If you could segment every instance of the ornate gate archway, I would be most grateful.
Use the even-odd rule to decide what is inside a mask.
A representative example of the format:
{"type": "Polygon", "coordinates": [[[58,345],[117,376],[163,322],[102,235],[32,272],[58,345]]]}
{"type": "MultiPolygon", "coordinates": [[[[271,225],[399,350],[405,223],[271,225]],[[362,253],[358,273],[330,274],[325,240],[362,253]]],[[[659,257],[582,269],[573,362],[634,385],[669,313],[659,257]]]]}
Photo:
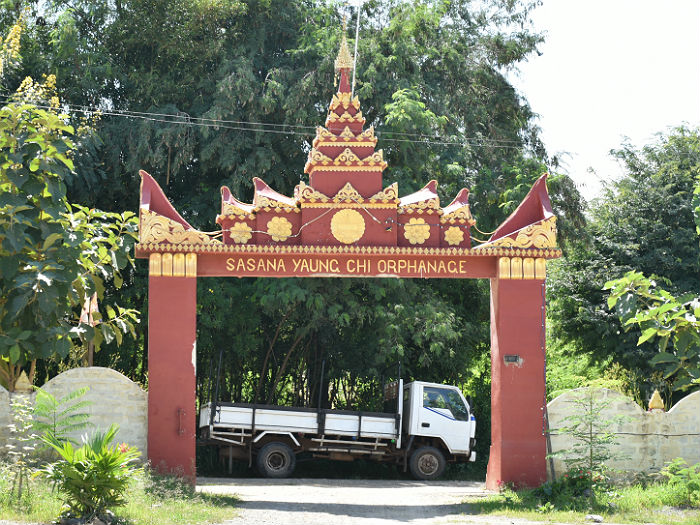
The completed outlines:
{"type": "Polygon", "coordinates": [[[562,255],[556,247],[556,227],[543,174],[514,213],[500,225],[487,242],[472,248],[469,228],[475,223],[468,204],[468,190],[463,188],[449,205],[441,207],[434,179],[416,193],[400,197],[397,185],[383,186],[383,172],[387,166],[371,126],[366,130],[358,98],[352,96],[349,80],[353,62],[344,37],[335,65],[340,77],[339,89],[331,101],[325,127],[318,127],[305,169],[310,184],[299,183],[291,198],[275,191],[259,178],[253,178],[255,189],[253,204],[239,202],[225,186],[221,191],[221,213],[215,218],[222,230],[213,236],[192,228],[173,207],[153,177],[141,171],[140,236],[135,255],[149,259],[149,409],[148,452],[152,464],[166,470],[179,469],[192,478],[195,474],[196,287],[198,277],[338,277],[485,278],[491,281],[492,421],[487,487],[496,488],[499,481],[537,485],[546,478],[543,414],[545,399],[544,281],[546,260],[562,255]]]}

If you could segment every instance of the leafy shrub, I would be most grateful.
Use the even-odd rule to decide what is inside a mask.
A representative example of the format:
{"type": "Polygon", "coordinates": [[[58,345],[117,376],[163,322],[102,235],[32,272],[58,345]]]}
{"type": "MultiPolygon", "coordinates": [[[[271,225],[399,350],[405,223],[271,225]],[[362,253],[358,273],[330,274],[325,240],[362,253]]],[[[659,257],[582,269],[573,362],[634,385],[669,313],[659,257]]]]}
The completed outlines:
{"type": "Polygon", "coordinates": [[[668,484],[677,500],[673,502],[675,506],[683,506],[700,507],[700,464],[690,466],[681,458],[676,458],[665,467],[661,472],[668,480],[668,484]]]}
{"type": "Polygon", "coordinates": [[[610,487],[609,478],[602,473],[578,467],[569,470],[562,476],[555,481],[546,482],[531,493],[547,508],[561,510],[581,510],[595,507],[597,502],[610,487]]]}
{"type": "Polygon", "coordinates": [[[69,440],[68,435],[75,431],[82,430],[90,426],[89,414],[81,411],[91,405],[91,401],[78,399],[83,396],[90,390],[87,386],[70,392],[59,398],[40,388],[36,388],[37,392],[33,411],[35,418],[33,425],[36,432],[42,434],[49,433],[54,436],[60,441],[69,440]]]}
{"type": "Polygon", "coordinates": [[[137,468],[135,462],[141,453],[125,444],[110,446],[118,430],[118,425],[113,425],[104,433],[97,433],[90,438],[84,435],[82,447],[76,448],[68,441],[58,439],[50,433],[43,435],[42,440],[57,452],[62,459],[46,467],[41,471],[53,484],[55,489],[64,496],[69,509],[68,513],[73,516],[89,520],[97,516],[102,517],[108,509],[125,505],[124,495],[137,468]]]}

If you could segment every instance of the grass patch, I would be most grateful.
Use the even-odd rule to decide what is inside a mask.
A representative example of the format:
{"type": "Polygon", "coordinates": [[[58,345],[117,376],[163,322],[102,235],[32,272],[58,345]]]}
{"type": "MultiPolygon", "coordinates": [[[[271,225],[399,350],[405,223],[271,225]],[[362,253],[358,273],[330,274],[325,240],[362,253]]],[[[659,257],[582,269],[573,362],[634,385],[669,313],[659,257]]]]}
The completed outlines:
{"type": "MultiPolygon", "coordinates": [[[[116,523],[124,525],[168,525],[219,523],[237,516],[237,498],[226,495],[215,495],[196,492],[193,487],[177,478],[159,476],[147,471],[142,471],[135,476],[126,495],[127,505],[113,509],[117,517],[116,523]]],[[[62,502],[58,494],[54,492],[47,481],[39,478],[32,481],[29,488],[20,501],[10,500],[11,476],[6,466],[0,465],[0,520],[30,523],[49,523],[55,521],[61,512],[62,502]]]]}
{"type": "Polygon", "coordinates": [[[507,488],[498,494],[484,498],[470,498],[464,501],[469,507],[466,512],[470,514],[488,514],[548,522],[583,523],[586,514],[598,514],[604,517],[606,522],[629,523],[647,523],[651,522],[661,525],[697,525],[700,521],[700,507],[687,505],[687,494],[683,488],[666,483],[655,483],[644,486],[640,485],[625,487],[609,487],[603,490],[594,489],[592,494],[581,495],[563,494],[548,501],[542,497],[542,489],[511,490],[507,488]]]}

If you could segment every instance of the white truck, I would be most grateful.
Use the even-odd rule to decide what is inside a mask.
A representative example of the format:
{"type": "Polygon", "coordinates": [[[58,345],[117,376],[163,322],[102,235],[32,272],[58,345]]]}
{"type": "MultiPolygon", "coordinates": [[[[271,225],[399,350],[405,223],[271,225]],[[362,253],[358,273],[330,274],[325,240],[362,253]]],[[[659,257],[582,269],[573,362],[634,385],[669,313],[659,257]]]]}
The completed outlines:
{"type": "Polygon", "coordinates": [[[474,449],[476,420],[467,401],[457,387],[417,381],[405,384],[400,380],[385,387],[385,401],[395,401],[395,412],[385,413],[233,403],[208,403],[201,407],[199,420],[200,436],[205,442],[226,446],[230,458],[247,459],[251,467],[254,461],[261,475],[274,478],[289,477],[295,468],[297,455],[306,451],[315,457],[347,461],[362,457],[380,461],[401,464],[417,479],[429,480],[441,477],[447,462],[475,461],[476,455],[474,449]]]}

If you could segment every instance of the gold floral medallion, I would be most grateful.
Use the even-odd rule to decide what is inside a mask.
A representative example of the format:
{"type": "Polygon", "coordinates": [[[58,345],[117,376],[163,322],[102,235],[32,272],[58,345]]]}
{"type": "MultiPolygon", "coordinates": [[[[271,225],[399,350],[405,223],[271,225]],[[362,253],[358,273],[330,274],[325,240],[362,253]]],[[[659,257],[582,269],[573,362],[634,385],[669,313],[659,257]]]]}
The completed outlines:
{"type": "Polygon", "coordinates": [[[236,222],[230,229],[230,237],[234,242],[242,244],[246,244],[252,237],[252,228],[248,224],[240,222],[236,222]]]}
{"type": "Polygon", "coordinates": [[[426,224],[424,218],[411,218],[409,222],[404,225],[404,237],[412,244],[423,244],[430,236],[430,225],[426,224]]]}
{"type": "Polygon", "coordinates": [[[444,236],[447,243],[452,246],[456,246],[463,242],[464,238],[464,232],[461,228],[454,226],[447,228],[444,236]]]}
{"type": "Polygon", "coordinates": [[[267,224],[267,233],[271,235],[273,241],[279,242],[281,241],[285,241],[291,236],[292,230],[292,223],[285,218],[281,217],[273,217],[267,224]]]}
{"type": "Polygon", "coordinates": [[[343,243],[348,244],[356,242],[363,236],[365,229],[365,222],[361,214],[355,210],[349,209],[344,209],[336,212],[331,220],[331,231],[336,240],[343,243]]]}

